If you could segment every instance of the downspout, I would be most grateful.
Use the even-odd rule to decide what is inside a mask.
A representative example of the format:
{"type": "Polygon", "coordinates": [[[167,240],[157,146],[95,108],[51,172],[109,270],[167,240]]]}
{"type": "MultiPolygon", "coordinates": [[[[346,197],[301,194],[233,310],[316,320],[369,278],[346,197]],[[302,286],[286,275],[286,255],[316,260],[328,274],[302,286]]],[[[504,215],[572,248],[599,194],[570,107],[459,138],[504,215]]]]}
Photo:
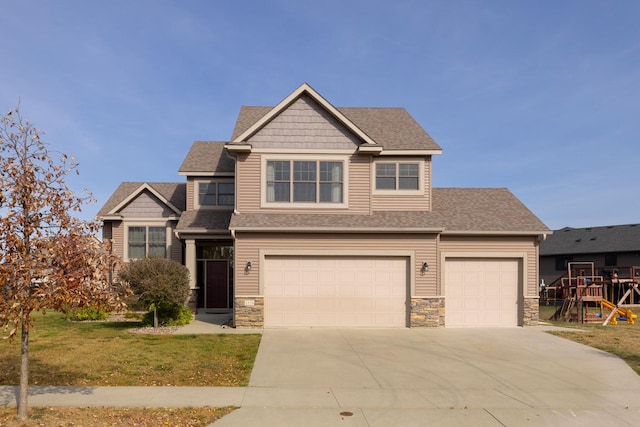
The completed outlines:
{"type": "MultiPolygon", "coordinates": [[[[234,276],[233,281],[233,303],[231,325],[232,329],[236,327],[236,307],[235,298],[236,300],[237,278],[236,241],[236,233],[234,229],[230,229],[231,236],[233,241],[233,272],[234,276]]],[[[233,160],[234,164],[234,200],[233,215],[238,215],[239,213],[237,209],[238,191],[237,166],[237,154],[231,154],[225,147],[224,152],[227,157],[233,160]]]]}

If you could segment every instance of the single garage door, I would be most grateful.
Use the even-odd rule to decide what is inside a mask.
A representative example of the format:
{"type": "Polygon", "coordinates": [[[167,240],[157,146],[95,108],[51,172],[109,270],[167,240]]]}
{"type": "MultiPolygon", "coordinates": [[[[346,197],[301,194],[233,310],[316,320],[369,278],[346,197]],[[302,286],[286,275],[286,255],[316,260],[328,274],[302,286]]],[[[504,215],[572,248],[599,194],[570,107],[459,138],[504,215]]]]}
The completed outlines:
{"type": "Polygon", "coordinates": [[[446,259],[445,264],[445,325],[449,327],[487,327],[518,326],[518,291],[520,284],[519,261],[515,259],[446,259]]]}
{"type": "Polygon", "coordinates": [[[265,312],[265,327],[314,327],[405,327],[407,323],[407,258],[395,257],[384,258],[360,257],[318,257],[275,256],[266,258],[264,278],[265,312]]]}

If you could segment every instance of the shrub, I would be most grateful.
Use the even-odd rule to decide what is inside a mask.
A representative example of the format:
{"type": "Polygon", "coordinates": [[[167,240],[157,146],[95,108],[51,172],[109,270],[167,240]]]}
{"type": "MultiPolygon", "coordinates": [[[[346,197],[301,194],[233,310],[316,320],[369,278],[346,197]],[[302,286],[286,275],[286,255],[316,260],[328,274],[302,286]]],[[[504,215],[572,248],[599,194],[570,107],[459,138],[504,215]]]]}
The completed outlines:
{"type": "Polygon", "coordinates": [[[129,262],[120,273],[120,278],[129,284],[132,292],[138,303],[145,307],[154,306],[158,308],[159,319],[166,319],[159,322],[166,325],[171,321],[179,322],[182,315],[182,308],[189,295],[189,272],[187,268],[179,263],[160,257],[152,257],[129,262]]]}
{"type": "MultiPolygon", "coordinates": [[[[182,326],[191,322],[193,318],[193,315],[190,309],[184,305],[172,305],[164,304],[157,307],[158,324],[164,326],[182,326]]],[[[145,314],[142,319],[142,326],[154,326],[154,312],[153,309],[145,314]]]]}
{"type": "Polygon", "coordinates": [[[68,320],[79,321],[93,321],[104,320],[110,315],[106,311],[92,307],[84,307],[82,308],[68,308],[63,311],[64,318],[68,320]]]}

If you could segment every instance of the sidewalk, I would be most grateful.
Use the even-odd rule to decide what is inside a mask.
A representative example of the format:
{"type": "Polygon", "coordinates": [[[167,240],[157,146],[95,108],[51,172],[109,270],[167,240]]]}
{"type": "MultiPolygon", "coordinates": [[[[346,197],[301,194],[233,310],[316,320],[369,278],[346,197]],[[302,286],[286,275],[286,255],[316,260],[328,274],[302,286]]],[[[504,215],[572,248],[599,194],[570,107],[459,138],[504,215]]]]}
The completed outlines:
{"type": "MultiPolygon", "coordinates": [[[[78,407],[101,406],[124,407],[178,407],[241,406],[246,392],[246,388],[240,387],[110,387],[44,386],[29,386],[29,406],[55,406],[78,407]]],[[[16,406],[19,390],[18,386],[0,386],[0,406],[16,406]]]]}

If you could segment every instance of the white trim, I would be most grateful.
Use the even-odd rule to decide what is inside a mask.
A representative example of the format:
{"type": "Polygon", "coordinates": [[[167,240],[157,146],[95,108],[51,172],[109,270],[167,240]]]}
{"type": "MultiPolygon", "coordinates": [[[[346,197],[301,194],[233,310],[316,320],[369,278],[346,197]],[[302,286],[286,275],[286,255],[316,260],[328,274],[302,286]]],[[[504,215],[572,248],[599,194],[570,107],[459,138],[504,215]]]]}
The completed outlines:
{"type": "MultiPolygon", "coordinates": [[[[315,153],[313,154],[265,154],[261,156],[260,171],[260,208],[278,208],[287,210],[294,209],[308,209],[312,210],[321,209],[348,209],[349,193],[349,158],[344,155],[319,155],[315,153]],[[300,161],[298,160],[320,162],[325,161],[342,162],[343,166],[342,195],[342,203],[318,202],[267,202],[267,179],[266,174],[268,161],[300,161]]],[[[293,192],[289,195],[293,199],[293,192]]]]}
{"type": "MultiPolygon", "coordinates": [[[[310,151],[308,148],[257,148],[253,150],[252,149],[252,153],[261,154],[302,155],[309,155],[310,151]]],[[[354,149],[317,149],[313,148],[313,154],[330,155],[336,155],[349,156],[354,154],[356,150],[354,149]]]]}
{"type": "Polygon", "coordinates": [[[224,146],[228,151],[233,152],[251,152],[252,150],[252,146],[248,144],[227,144],[224,146]]]}
{"type": "MultiPolygon", "coordinates": [[[[306,83],[303,83],[289,95],[274,107],[266,114],[250,127],[232,141],[231,144],[239,144],[246,141],[268,123],[276,116],[286,109],[296,100],[304,94],[306,94],[311,97],[342,124],[366,143],[374,145],[377,143],[361,130],[350,120],[317,92],[306,83]]],[[[249,151],[252,149],[249,145],[249,151]]]]}
{"type": "Polygon", "coordinates": [[[147,183],[144,183],[134,191],[121,202],[108,212],[108,214],[113,215],[117,213],[121,209],[129,203],[136,198],[145,190],[147,190],[157,197],[157,198],[178,215],[180,215],[181,211],[164,197],[156,190],[152,186],[147,183]]]}
{"type": "Polygon", "coordinates": [[[231,177],[231,178],[235,177],[235,173],[233,172],[179,172],[178,174],[182,176],[187,176],[187,177],[191,176],[196,177],[209,177],[213,178],[222,177],[231,177]]]}
{"type": "Polygon", "coordinates": [[[424,183],[425,179],[425,168],[426,162],[424,159],[408,158],[395,158],[393,159],[376,159],[372,161],[371,176],[371,184],[372,194],[378,196],[394,196],[417,195],[425,195],[425,187],[424,183]],[[398,183],[399,175],[399,164],[418,164],[418,190],[408,189],[376,189],[376,170],[378,164],[396,164],[396,184],[398,183]]]}
{"type": "Polygon", "coordinates": [[[425,156],[438,155],[442,154],[442,149],[438,149],[436,150],[387,150],[382,152],[381,155],[386,156],[425,156]]]}
{"type": "Polygon", "coordinates": [[[229,229],[233,232],[243,231],[258,232],[279,232],[283,233],[288,232],[328,233],[397,233],[399,234],[414,233],[437,234],[442,232],[442,228],[424,228],[414,227],[410,228],[372,227],[346,227],[342,228],[338,227],[327,227],[323,228],[315,227],[235,227],[229,229]]]}

